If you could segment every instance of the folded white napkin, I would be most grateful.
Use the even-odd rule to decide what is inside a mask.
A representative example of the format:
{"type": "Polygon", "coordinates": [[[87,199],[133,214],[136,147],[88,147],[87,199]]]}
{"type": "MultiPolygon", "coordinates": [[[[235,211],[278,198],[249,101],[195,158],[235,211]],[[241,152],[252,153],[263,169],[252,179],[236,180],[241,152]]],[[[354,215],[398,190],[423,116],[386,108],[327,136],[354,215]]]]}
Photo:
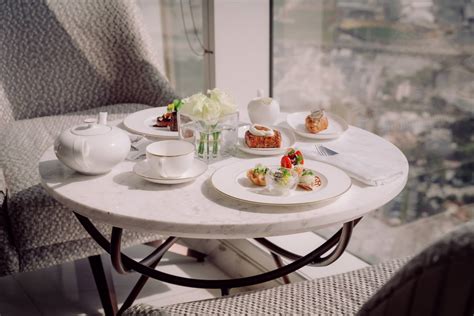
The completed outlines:
{"type": "Polygon", "coordinates": [[[369,157],[364,157],[353,152],[343,152],[330,156],[322,156],[317,153],[315,145],[302,147],[301,149],[305,158],[314,160],[324,162],[344,170],[350,177],[358,180],[365,184],[372,186],[377,186],[386,184],[393,181],[403,174],[403,171],[390,163],[385,162],[369,157]]]}

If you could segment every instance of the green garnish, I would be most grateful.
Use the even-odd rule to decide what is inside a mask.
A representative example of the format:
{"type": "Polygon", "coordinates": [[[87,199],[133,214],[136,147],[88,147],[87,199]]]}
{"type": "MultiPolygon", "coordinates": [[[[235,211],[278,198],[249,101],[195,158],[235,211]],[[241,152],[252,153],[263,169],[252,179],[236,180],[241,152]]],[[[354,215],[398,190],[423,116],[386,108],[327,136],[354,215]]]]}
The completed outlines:
{"type": "Polygon", "coordinates": [[[167,111],[170,112],[177,112],[182,105],[183,103],[183,101],[179,99],[175,99],[174,101],[167,106],[167,111]]]}
{"type": "Polygon", "coordinates": [[[289,169],[282,167],[281,166],[278,170],[281,172],[282,176],[283,177],[287,177],[291,176],[291,173],[289,169]]]}
{"type": "Polygon", "coordinates": [[[253,169],[255,171],[253,172],[259,174],[263,174],[265,175],[269,170],[270,169],[260,164],[259,164],[253,169]]]}
{"type": "Polygon", "coordinates": [[[302,173],[302,176],[310,175],[314,175],[314,172],[312,170],[308,169],[304,169],[302,173]]]}
{"type": "Polygon", "coordinates": [[[296,162],[296,165],[302,164],[300,163],[303,161],[303,157],[299,155],[298,154],[295,158],[296,162]]]}

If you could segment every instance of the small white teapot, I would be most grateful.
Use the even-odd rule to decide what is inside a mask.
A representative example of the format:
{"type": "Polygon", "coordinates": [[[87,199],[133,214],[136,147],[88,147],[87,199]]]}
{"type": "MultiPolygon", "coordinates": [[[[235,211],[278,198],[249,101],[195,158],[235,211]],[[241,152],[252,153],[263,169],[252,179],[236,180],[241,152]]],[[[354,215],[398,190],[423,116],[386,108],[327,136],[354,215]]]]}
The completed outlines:
{"type": "Polygon", "coordinates": [[[95,119],[86,119],[82,125],[75,126],[66,130],[56,139],[54,147],[55,153],[58,159],[67,166],[81,173],[89,175],[95,175],[107,173],[116,165],[125,159],[130,150],[131,143],[127,134],[123,131],[116,127],[105,125],[103,118],[103,113],[101,113],[101,124],[97,124],[95,119]]]}
{"type": "Polygon", "coordinates": [[[263,90],[259,89],[257,92],[257,97],[251,100],[248,105],[247,109],[250,120],[253,124],[259,124],[264,125],[271,126],[276,124],[280,116],[280,106],[277,100],[267,97],[263,97],[263,90]]]}

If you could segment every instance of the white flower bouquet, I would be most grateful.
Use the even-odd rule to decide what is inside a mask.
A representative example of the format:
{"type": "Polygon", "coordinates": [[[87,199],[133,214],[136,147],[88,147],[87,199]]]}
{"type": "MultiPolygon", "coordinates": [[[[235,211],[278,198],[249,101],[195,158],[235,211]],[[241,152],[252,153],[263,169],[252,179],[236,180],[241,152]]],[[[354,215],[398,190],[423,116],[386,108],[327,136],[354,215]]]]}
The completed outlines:
{"type": "Polygon", "coordinates": [[[236,124],[238,123],[238,111],[237,106],[229,95],[219,89],[207,90],[207,94],[199,93],[193,95],[183,100],[178,112],[188,117],[199,125],[199,142],[196,144],[198,157],[208,159],[217,157],[220,149],[222,126],[220,126],[223,120],[234,114],[237,117],[236,124]]]}

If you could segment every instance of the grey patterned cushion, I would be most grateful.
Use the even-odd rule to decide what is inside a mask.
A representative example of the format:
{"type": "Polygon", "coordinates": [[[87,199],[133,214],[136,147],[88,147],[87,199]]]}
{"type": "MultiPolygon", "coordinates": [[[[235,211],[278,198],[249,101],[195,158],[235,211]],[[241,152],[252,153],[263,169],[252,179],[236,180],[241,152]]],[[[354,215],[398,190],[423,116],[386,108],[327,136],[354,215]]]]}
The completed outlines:
{"type": "Polygon", "coordinates": [[[366,303],[360,311],[359,315],[474,315],[474,220],[460,227],[420,253],[409,262],[366,303]]]}
{"type": "Polygon", "coordinates": [[[3,172],[3,170],[0,166],[0,259],[0,275],[5,274],[10,274],[17,271],[18,263],[18,258],[16,250],[14,248],[10,233],[9,232],[8,217],[6,211],[6,193],[7,195],[6,181],[3,172]]]}
{"type": "MultiPolygon", "coordinates": [[[[8,204],[8,209],[3,211],[3,215],[0,219],[0,275],[17,271],[25,271],[60,263],[69,260],[85,257],[98,252],[98,248],[92,243],[87,233],[77,221],[71,212],[47,195],[39,183],[38,162],[43,152],[52,144],[61,131],[72,125],[80,123],[86,118],[96,114],[100,111],[108,111],[110,120],[122,118],[127,114],[147,107],[137,104],[120,104],[64,115],[37,118],[12,122],[0,134],[3,147],[0,153],[0,167],[4,172],[7,185],[9,189],[8,204]],[[18,263],[11,259],[11,251],[16,251],[19,258],[18,263]],[[5,233],[5,220],[9,222],[10,239],[5,233]],[[5,247],[13,242],[15,248],[5,247]],[[9,257],[4,252],[9,252],[9,257]]],[[[147,234],[134,234],[129,236],[135,243],[158,239],[159,236],[147,234]]]]}
{"type": "Polygon", "coordinates": [[[147,35],[141,26],[135,1],[121,0],[85,0],[71,1],[59,0],[37,1],[20,0],[16,1],[0,1],[0,98],[0,126],[15,120],[60,114],[113,104],[134,102],[157,106],[166,104],[175,97],[173,92],[166,79],[159,73],[157,60],[146,41],[147,35]]]}
{"type": "Polygon", "coordinates": [[[127,310],[126,315],[236,314],[325,314],[392,315],[474,315],[474,220],[460,227],[423,251],[399,269],[406,260],[398,260],[335,276],[278,287],[272,289],[236,295],[230,297],[179,304],[159,308],[143,305],[137,305],[127,310]],[[400,270],[390,277],[396,269],[400,270]]]}
{"type": "Polygon", "coordinates": [[[355,314],[365,301],[383,285],[408,259],[396,260],[350,272],[314,280],[295,283],[268,289],[238,294],[227,297],[178,304],[157,308],[141,304],[132,307],[127,310],[125,315],[236,315],[300,314],[311,315],[346,315],[355,314]]]}

